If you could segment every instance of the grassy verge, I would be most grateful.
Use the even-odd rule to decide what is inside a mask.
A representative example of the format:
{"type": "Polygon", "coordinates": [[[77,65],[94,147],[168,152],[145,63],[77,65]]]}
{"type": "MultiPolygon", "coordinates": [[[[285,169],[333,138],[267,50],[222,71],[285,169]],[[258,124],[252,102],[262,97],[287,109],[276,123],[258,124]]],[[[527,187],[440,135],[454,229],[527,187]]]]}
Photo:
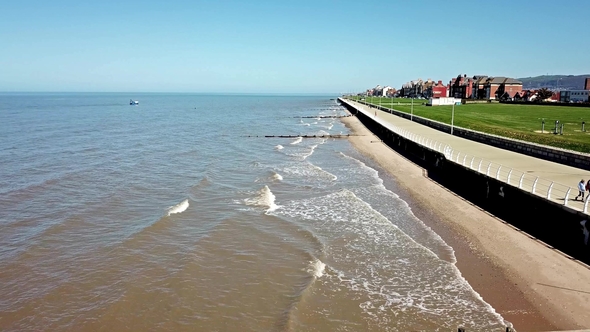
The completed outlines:
{"type": "MultiPolygon", "coordinates": [[[[582,152],[590,154],[590,108],[583,108],[559,106],[519,105],[505,104],[470,104],[455,106],[454,125],[465,128],[506,137],[582,152]],[[556,119],[564,125],[563,135],[553,134],[556,119]],[[586,131],[582,132],[582,122],[586,122],[586,131]],[[545,124],[545,132],[541,133],[543,120],[545,124]]],[[[428,106],[422,105],[426,100],[414,100],[413,114],[419,116],[450,124],[451,120],[452,106],[428,106]]],[[[412,105],[399,105],[397,99],[385,98],[372,97],[368,101],[372,103],[404,112],[411,113],[412,105]]],[[[407,103],[408,99],[401,99],[407,103]]]]}

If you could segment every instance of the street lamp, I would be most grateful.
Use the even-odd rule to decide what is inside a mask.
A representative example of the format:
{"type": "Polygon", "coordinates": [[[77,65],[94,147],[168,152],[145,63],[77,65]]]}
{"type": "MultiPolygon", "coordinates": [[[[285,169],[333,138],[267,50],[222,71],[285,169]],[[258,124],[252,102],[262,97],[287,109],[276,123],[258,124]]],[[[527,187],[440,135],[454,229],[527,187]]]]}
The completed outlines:
{"type": "Polygon", "coordinates": [[[391,98],[390,113],[391,115],[392,113],[393,108],[394,100],[393,102],[394,97],[392,93],[391,98]]]}
{"type": "Polygon", "coordinates": [[[411,121],[413,121],[413,101],[414,97],[412,95],[411,108],[411,121]]]}
{"type": "Polygon", "coordinates": [[[453,135],[454,118],[454,115],[455,101],[453,97],[452,113],[451,124],[451,135],[453,135]]]}

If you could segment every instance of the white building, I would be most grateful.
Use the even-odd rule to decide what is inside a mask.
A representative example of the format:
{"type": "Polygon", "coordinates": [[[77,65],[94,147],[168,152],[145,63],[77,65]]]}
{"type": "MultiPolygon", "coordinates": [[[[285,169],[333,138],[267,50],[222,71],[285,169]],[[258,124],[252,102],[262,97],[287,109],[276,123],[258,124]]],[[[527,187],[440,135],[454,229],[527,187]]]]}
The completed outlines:
{"type": "Polygon", "coordinates": [[[563,90],[565,91],[560,91],[560,101],[568,103],[569,102],[575,103],[578,102],[588,102],[590,94],[589,95],[589,90],[563,90]]]}
{"type": "Polygon", "coordinates": [[[383,88],[382,91],[382,96],[386,97],[388,95],[388,91],[394,88],[391,88],[393,87],[387,86],[383,88]]]}
{"type": "Polygon", "coordinates": [[[433,106],[450,105],[461,103],[461,99],[459,98],[450,97],[432,98],[432,97],[428,99],[427,105],[429,106],[433,106]]]}

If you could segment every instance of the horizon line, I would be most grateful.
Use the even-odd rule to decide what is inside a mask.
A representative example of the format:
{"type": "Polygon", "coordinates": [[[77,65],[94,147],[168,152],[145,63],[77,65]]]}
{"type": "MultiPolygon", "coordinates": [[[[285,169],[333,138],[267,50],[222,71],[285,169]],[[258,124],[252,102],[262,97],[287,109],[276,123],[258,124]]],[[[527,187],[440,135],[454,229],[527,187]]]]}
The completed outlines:
{"type": "Polygon", "coordinates": [[[86,91],[0,91],[0,94],[61,94],[81,94],[85,93],[92,94],[184,94],[207,95],[342,95],[342,92],[183,92],[161,91],[86,91]]]}

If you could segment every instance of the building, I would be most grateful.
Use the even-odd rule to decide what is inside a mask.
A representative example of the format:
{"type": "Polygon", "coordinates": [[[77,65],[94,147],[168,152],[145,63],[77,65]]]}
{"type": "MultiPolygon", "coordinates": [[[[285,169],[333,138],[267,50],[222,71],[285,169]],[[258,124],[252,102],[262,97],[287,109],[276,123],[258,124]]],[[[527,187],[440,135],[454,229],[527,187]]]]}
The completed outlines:
{"type": "Polygon", "coordinates": [[[488,99],[485,87],[485,84],[489,77],[484,75],[474,75],[471,81],[472,87],[472,92],[473,90],[471,97],[473,99],[488,99]]]}
{"type": "Polygon", "coordinates": [[[428,99],[427,106],[432,106],[449,105],[460,104],[462,100],[451,97],[444,97],[434,98],[432,97],[428,99]]]}
{"type": "Polygon", "coordinates": [[[560,101],[566,103],[572,103],[589,102],[590,92],[589,90],[563,90],[565,91],[560,91],[560,101]]]}
{"type": "Polygon", "coordinates": [[[427,85],[426,89],[423,94],[427,98],[435,98],[448,97],[448,86],[444,85],[440,79],[437,83],[430,81],[431,82],[427,85]]]}
{"type": "Polygon", "coordinates": [[[485,99],[504,99],[513,98],[517,92],[522,91],[523,86],[521,81],[516,80],[511,78],[503,77],[489,77],[483,85],[485,92],[485,99]]]}
{"type": "Polygon", "coordinates": [[[590,78],[586,78],[585,81],[585,85],[584,90],[590,90],[590,78]]]}
{"type": "Polygon", "coordinates": [[[395,88],[391,87],[387,86],[389,87],[384,88],[384,96],[389,97],[393,97],[397,94],[397,90],[395,88]]]}
{"type": "Polygon", "coordinates": [[[448,96],[451,97],[463,99],[471,98],[473,91],[473,79],[469,78],[465,75],[459,75],[455,78],[451,79],[448,86],[449,86],[448,91],[448,96]]]}
{"type": "Polygon", "coordinates": [[[382,92],[383,88],[379,85],[378,84],[375,88],[367,90],[366,92],[367,96],[378,96],[382,94],[382,92]]]}
{"type": "Polygon", "coordinates": [[[382,96],[387,97],[387,96],[391,96],[395,93],[395,89],[389,86],[387,86],[382,89],[382,96]]]}
{"type": "Polygon", "coordinates": [[[526,101],[524,102],[532,101],[537,98],[537,90],[524,90],[516,92],[512,98],[515,101],[526,101]]]}
{"type": "Polygon", "coordinates": [[[424,94],[425,90],[428,85],[428,83],[432,84],[432,83],[431,79],[426,82],[419,78],[418,80],[411,81],[406,83],[402,85],[402,89],[400,91],[400,96],[405,97],[413,97],[411,98],[422,97],[424,94]]]}

